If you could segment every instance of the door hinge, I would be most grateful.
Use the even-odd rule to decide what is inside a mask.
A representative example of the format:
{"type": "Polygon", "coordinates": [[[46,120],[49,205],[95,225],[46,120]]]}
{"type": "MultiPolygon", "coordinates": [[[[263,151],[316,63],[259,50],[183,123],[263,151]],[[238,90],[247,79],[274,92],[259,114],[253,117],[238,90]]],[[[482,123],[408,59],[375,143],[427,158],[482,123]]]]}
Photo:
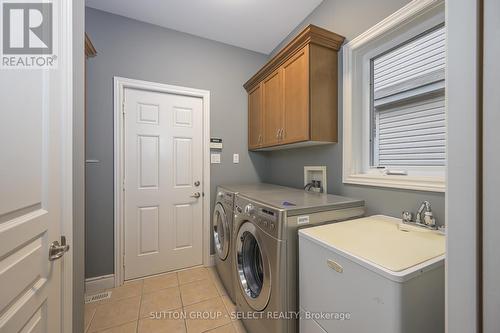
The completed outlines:
{"type": "Polygon", "coordinates": [[[125,187],[126,183],[125,185],[125,179],[123,179],[122,184],[122,191],[125,191],[125,187]]]}
{"type": "Polygon", "coordinates": [[[124,116],[126,112],[125,111],[125,99],[123,99],[122,104],[122,113],[124,116]]]}
{"type": "Polygon", "coordinates": [[[123,267],[125,267],[125,254],[123,254],[122,261],[123,267]]]}

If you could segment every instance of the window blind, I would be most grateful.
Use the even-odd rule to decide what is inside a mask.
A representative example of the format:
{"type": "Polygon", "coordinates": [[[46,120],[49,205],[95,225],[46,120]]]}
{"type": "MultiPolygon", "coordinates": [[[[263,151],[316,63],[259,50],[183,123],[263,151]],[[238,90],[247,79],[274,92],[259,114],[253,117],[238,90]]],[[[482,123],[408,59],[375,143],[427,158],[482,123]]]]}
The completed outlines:
{"type": "Polygon", "coordinates": [[[378,166],[444,166],[445,162],[446,130],[444,93],[435,97],[419,100],[396,107],[389,108],[376,113],[377,133],[377,155],[378,166]]]}
{"type": "Polygon", "coordinates": [[[444,166],[446,162],[445,148],[446,124],[446,118],[444,87],[445,53],[445,29],[441,26],[414,39],[372,60],[373,122],[372,120],[373,145],[372,154],[374,166],[444,166]]]}

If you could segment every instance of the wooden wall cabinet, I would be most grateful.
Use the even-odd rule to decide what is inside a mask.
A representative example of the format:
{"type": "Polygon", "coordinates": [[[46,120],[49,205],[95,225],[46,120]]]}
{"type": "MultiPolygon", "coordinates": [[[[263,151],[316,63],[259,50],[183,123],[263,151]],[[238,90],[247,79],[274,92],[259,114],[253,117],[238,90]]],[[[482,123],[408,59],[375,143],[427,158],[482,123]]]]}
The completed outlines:
{"type": "Polygon", "coordinates": [[[249,127],[248,144],[249,150],[269,150],[330,143],[337,142],[337,82],[338,78],[337,63],[337,53],[345,38],[316,26],[311,25],[306,28],[244,85],[248,93],[248,121],[249,127]]]}

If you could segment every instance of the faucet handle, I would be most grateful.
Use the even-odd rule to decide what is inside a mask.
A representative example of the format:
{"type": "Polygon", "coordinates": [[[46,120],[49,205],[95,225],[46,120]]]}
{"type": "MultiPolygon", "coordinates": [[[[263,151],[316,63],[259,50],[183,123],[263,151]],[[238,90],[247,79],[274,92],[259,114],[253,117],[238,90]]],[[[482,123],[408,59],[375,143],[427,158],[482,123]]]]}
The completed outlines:
{"type": "Polygon", "coordinates": [[[424,213],[424,224],[431,227],[435,227],[435,217],[434,219],[432,211],[428,211],[424,213]]]}
{"type": "Polygon", "coordinates": [[[403,211],[402,214],[402,219],[403,223],[407,223],[412,221],[412,213],[407,211],[403,211]]]}

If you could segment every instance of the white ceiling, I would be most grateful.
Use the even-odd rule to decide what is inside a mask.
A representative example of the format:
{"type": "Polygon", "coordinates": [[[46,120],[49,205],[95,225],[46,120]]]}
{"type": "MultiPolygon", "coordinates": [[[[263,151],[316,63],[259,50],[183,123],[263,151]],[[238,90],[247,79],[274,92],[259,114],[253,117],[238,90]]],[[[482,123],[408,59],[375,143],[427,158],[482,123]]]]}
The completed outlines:
{"type": "Polygon", "coordinates": [[[268,54],[309,14],[320,4],[323,0],[139,0],[86,0],[86,5],[90,7],[142,21],[206,38],[255,51],[268,54]]]}

